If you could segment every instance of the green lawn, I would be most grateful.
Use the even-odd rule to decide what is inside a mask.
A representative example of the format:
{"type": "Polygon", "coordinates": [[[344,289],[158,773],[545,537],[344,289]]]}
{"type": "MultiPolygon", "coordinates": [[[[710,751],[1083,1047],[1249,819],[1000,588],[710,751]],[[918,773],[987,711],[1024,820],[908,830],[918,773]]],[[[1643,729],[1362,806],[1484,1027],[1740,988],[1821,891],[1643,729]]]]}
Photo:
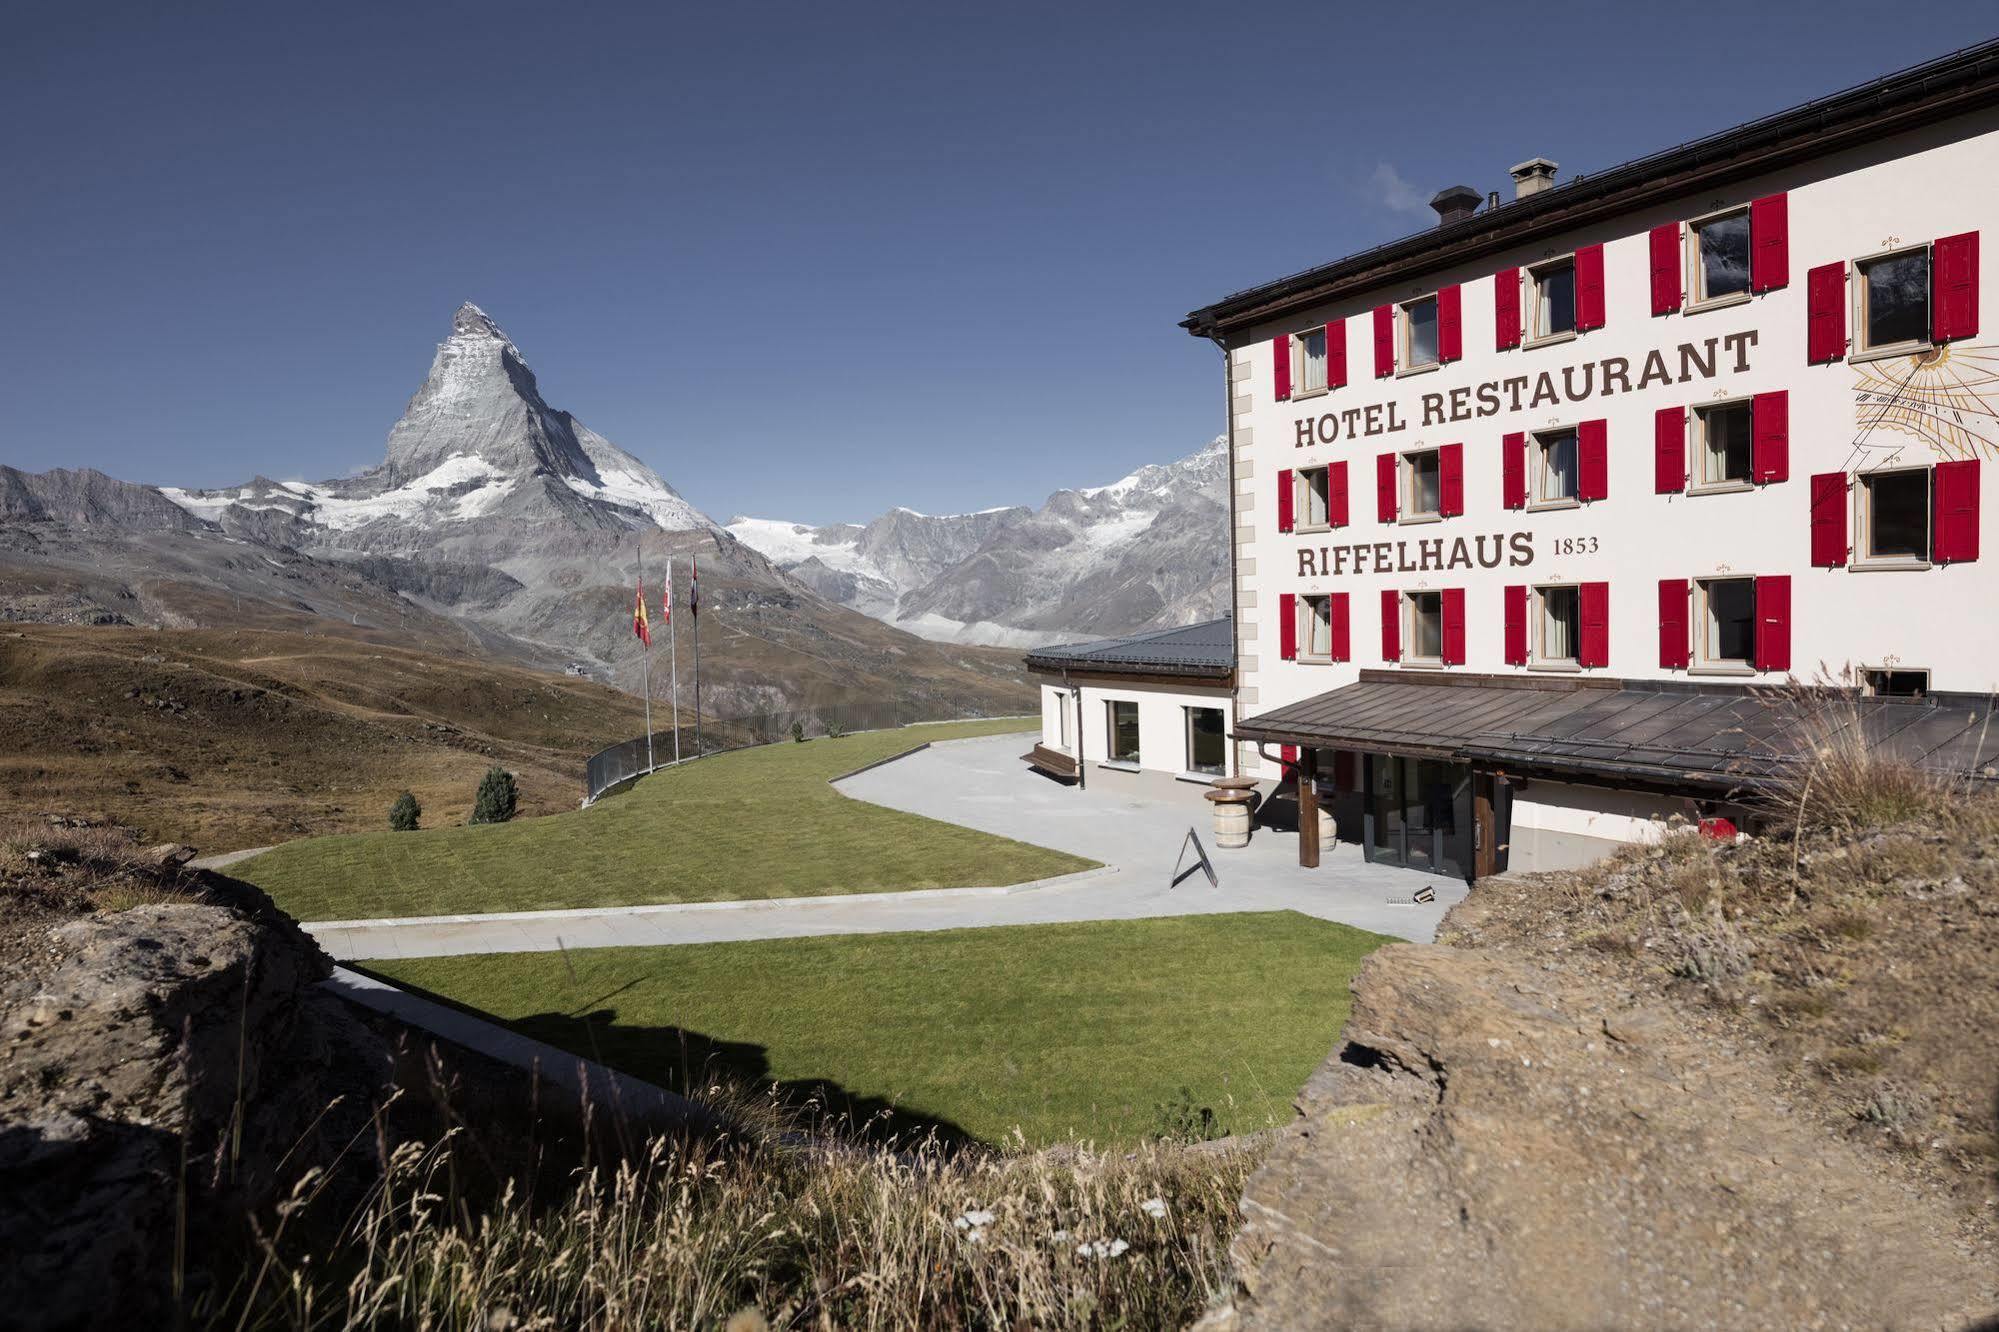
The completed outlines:
{"type": "Polygon", "coordinates": [[[328,836],[289,843],[232,867],[230,873],[262,886],[292,915],[308,921],[720,900],[1016,883],[1090,868],[1081,858],[846,798],[827,779],[927,741],[1020,731],[1021,719],[916,726],[912,728],[769,746],[710,757],[647,777],[629,791],[582,810],[499,825],[328,836]]]}
{"type": "Polygon", "coordinates": [[[1238,1133],[1289,1120],[1289,1100],[1331,1049],[1349,1011],[1349,982],[1362,959],[1386,938],[1294,913],[1278,912],[663,947],[452,957],[371,963],[372,971],[500,1018],[538,1038],[678,1090],[700,1085],[717,1068],[866,1115],[892,1105],[902,1127],[933,1125],[996,1143],[1018,1125],[1033,1144],[1080,1136],[1108,1143],[1150,1137],[1185,1088],[1192,1108],[1212,1107],[1222,1127],[1238,1133]]]}

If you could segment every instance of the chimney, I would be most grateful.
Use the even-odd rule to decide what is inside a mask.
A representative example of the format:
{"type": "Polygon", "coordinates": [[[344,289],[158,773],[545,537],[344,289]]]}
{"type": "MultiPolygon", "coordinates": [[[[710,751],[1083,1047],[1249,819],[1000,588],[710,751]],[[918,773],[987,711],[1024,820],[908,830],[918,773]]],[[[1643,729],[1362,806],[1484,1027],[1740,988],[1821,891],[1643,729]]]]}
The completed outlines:
{"type": "Polygon", "coordinates": [[[1479,193],[1467,186],[1455,185],[1438,192],[1429,203],[1438,214],[1440,227],[1467,219],[1475,213],[1481,201],[1479,193]]]}
{"type": "Polygon", "coordinates": [[[1511,167],[1509,172],[1515,183],[1515,199],[1522,199],[1552,187],[1559,166],[1556,162],[1542,157],[1535,157],[1511,167]]]}

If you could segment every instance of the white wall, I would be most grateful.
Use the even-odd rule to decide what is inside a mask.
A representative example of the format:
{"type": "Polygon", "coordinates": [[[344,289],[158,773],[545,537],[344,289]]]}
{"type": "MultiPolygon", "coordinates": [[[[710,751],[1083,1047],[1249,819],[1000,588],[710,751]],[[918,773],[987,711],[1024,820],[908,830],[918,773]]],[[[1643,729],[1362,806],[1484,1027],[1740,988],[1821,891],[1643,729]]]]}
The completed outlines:
{"type": "MultiPolygon", "coordinates": [[[[1233,732],[1228,690],[1219,686],[1121,684],[1096,685],[1081,677],[1073,677],[1072,684],[1081,686],[1081,738],[1084,761],[1100,764],[1108,759],[1108,700],[1131,700],[1139,705],[1140,767],[1178,775],[1186,770],[1187,754],[1184,710],[1190,706],[1222,709],[1227,730],[1233,732]]],[[[1057,710],[1067,695],[1072,716],[1072,743],[1077,733],[1073,690],[1042,676],[1043,745],[1060,749],[1057,710]]],[[[1073,742],[1067,752],[1075,752],[1073,742]]]]}
{"type": "Polygon", "coordinates": [[[1503,586],[1604,580],[1610,584],[1610,666],[1593,674],[1624,678],[1689,678],[1659,665],[1658,580],[1723,575],[1790,574],[1792,674],[1806,680],[1847,667],[1897,665],[1931,670],[1933,689],[1983,691],[1999,686],[1999,419],[1971,414],[1946,443],[1885,424],[1864,431],[1866,385],[1888,375],[1931,389],[1948,379],[1999,376],[1999,111],[1989,111],[1699,197],[1686,198],[1548,242],[1377,291],[1246,334],[1230,358],[1235,411],[1241,714],[1246,717],[1352,682],[1363,667],[1381,668],[1380,590],[1465,587],[1467,654],[1465,672],[1526,673],[1503,662],[1503,586]],[[1806,365],[1806,271],[1817,265],[1982,227],[1981,331],[1925,369],[1906,356],[1887,362],[1806,365]],[[1869,571],[1809,567],[1809,479],[1814,473],[1926,462],[1982,454],[1982,558],[1972,563],[1923,570],[1869,571]],[[1730,307],[1655,317],[1650,314],[1648,228],[1788,191],[1789,285],[1730,307]],[[1654,411],[1782,388],[1789,390],[1790,479],[1738,494],[1655,494],[1654,411]],[[1720,346],[1715,376],[1601,396],[1511,411],[1425,427],[1423,397],[1517,376],[1536,377],[1612,357],[1626,358],[1634,386],[1649,351],[1664,350],[1677,379],[1679,345],[1753,331],[1745,369],[1720,346]],[[1605,244],[1607,324],[1563,344],[1495,351],[1493,273],[1598,242],[1605,244]],[[1577,508],[1543,512],[1505,510],[1502,501],[1502,436],[1593,418],[1609,421],[1609,498],[1577,508]],[[1300,574],[1299,551],[1343,544],[1466,538],[1526,532],[1534,548],[1530,565],[1410,573],[1300,574]],[[1371,308],[1461,283],[1464,358],[1434,371],[1385,380],[1374,377],[1371,308]],[[1465,515],[1427,524],[1377,522],[1374,485],[1378,453],[1456,442],[1464,444],[1465,515]],[[1274,400],[1271,337],[1335,317],[1347,318],[1348,383],[1322,396],[1287,402],[1274,400]],[[1279,661],[1280,593],[1349,592],[1354,660],[1330,666],[1279,661]],[[1329,533],[1279,534],[1275,528],[1279,471],[1345,459],[1349,465],[1352,524],[1329,533]],[[1407,428],[1370,437],[1297,445],[1298,421],[1393,401],[1407,428]],[[1556,542],[1579,538],[1583,553],[1557,553],[1556,542]]]}
{"type": "Polygon", "coordinates": [[[1570,868],[1591,862],[1621,844],[1657,842],[1667,831],[1669,819],[1676,815],[1692,824],[1699,814],[1693,800],[1615,789],[1534,779],[1512,796],[1509,868],[1517,871],[1570,868]]]}

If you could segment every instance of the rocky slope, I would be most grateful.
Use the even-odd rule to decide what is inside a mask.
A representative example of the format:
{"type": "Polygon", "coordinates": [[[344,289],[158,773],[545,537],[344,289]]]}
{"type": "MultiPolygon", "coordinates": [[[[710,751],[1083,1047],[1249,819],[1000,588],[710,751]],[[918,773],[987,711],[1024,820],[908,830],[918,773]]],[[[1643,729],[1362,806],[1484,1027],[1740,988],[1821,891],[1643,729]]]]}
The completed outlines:
{"type": "Polygon", "coordinates": [[[1584,872],[1488,880],[1447,916],[1439,946],[1383,948],[1358,976],[1344,1042],[1299,1097],[1299,1111],[1245,1191],[1235,1301],[1207,1319],[1209,1329],[1321,1327],[1965,1327],[1999,1314],[1999,1109],[1999,800],[1912,789],[1912,798],[1791,837],[1719,847],[1689,833],[1584,872]]]}
{"type": "Polygon", "coordinates": [[[1196,622],[1225,612],[1227,587],[1227,458],[1225,440],[1221,439],[1172,464],[1147,466],[1110,485],[1056,492],[1039,510],[1018,506],[936,517],[898,508],[866,524],[806,525],[739,516],[727,530],[824,596],[923,636],[939,640],[1030,646],[1196,622]]]}
{"type": "Polygon", "coordinates": [[[546,668],[571,663],[633,690],[645,674],[630,624],[632,589],[645,565],[653,598],[664,561],[675,559],[683,609],[693,560],[701,562],[704,708],[712,716],[898,698],[914,716],[1018,711],[1030,701],[1017,660],[1005,654],[937,647],[826,600],[700,513],[645,464],[546,402],[521,352],[491,318],[469,303],[458,311],[423,383],[390,433],[384,462],[359,476],[315,483],[262,478],[222,490],[153,489],[87,473],[0,474],[0,618],[78,622],[225,626],[245,614],[324,616],[478,648],[546,668]]]}

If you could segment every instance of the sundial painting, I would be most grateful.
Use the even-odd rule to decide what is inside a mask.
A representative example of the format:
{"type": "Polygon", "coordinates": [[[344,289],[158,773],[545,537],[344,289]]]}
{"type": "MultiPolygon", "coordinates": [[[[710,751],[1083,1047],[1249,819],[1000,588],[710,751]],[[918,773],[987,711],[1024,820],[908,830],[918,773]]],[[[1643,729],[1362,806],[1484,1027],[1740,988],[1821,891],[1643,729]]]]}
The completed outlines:
{"type": "Polygon", "coordinates": [[[1898,447],[1876,432],[1885,431],[1911,436],[1932,446],[1943,459],[1968,459],[1988,455],[1999,457],[1999,345],[1950,345],[1855,366],[1856,423],[1860,431],[1855,446],[1866,449],[1898,447]]]}

